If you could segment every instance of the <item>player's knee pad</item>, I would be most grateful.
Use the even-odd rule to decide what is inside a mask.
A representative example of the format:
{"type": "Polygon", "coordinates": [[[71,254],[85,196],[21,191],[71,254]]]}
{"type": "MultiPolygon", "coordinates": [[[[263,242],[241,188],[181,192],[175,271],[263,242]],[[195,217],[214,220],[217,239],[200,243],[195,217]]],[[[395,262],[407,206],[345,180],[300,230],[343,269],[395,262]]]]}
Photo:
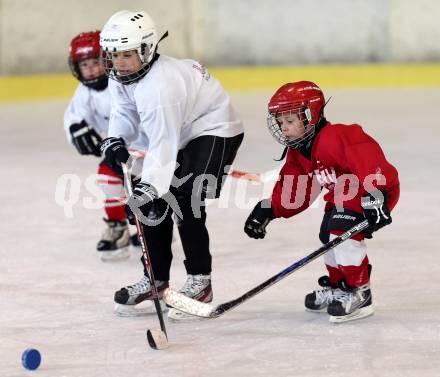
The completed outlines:
{"type": "Polygon", "coordinates": [[[122,205],[125,198],[125,194],[123,186],[122,179],[114,176],[110,176],[105,174],[99,174],[97,183],[99,187],[104,194],[105,198],[105,207],[109,207],[118,206],[122,205]]]}
{"type": "MultiPolygon", "coordinates": [[[[334,257],[337,265],[344,266],[360,266],[365,258],[367,254],[367,247],[364,240],[360,241],[351,239],[348,239],[334,248],[334,257]]],[[[331,240],[337,237],[336,235],[330,234],[330,240],[331,240]]]]}
{"type": "Polygon", "coordinates": [[[335,258],[334,249],[332,249],[325,253],[323,258],[326,265],[329,266],[336,268],[337,268],[338,265],[335,258]]]}

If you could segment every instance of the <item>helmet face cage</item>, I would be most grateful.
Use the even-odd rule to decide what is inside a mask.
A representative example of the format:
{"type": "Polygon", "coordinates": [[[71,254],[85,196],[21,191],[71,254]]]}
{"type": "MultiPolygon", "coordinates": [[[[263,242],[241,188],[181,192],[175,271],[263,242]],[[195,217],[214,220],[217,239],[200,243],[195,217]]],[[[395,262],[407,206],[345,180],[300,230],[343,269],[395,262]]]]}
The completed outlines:
{"type": "Polygon", "coordinates": [[[297,149],[304,145],[314,137],[315,131],[315,124],[311,123],[312,119],[310,111],[308,107],[303,106],[298,108],[284,111],[273,112],[269,112],[267,118],[267,125],[270,132],[277,142],[283,145],[293,149],[297,149]],[[278,119],[282,116],[289,116],[294,115],[298,116],[299,120],[302,121],[304,128],[304,134],[300,137],[293,140],[289,140],[282,132],[280,123],[278,119]],[[308,130],[307,128],[308,124],[312,126],[308,130]]]}
{"type": "Polygon", "coordinates": [[[117,51],[114,47],[113,51],[107,47],[102,49],[101,60],[105,70],[107,76],[112,79],[117,81],[123,84],[130,84],[140,79],[147,74],[151,66],[150,62],[154,54],[154,51],[151,51],[152,44],[149,48],[146,44],[142,44],[138,49],[134,49],[126,50],[125,51],[136,51],[137,54],[142,64],[141,68],[137,71],[132,73],[123,75],[119,73],[115,68],[113,63],[112,54],[114,52],[123,53],[124,51],[117,51]]]}

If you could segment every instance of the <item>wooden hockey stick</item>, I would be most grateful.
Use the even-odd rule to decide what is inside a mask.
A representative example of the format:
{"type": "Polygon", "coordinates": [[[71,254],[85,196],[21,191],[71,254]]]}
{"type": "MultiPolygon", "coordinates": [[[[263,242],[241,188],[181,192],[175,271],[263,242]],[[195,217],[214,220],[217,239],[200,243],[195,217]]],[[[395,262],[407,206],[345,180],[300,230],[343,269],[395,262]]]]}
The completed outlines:
{"type": "Polygon", "coordinates": [[[369,226],[368,221],[364,221],[351,228],[351,229],[322,246],[318,249],[270,278],[264,282],[253,288],[239,297],[224,303],[215,306],[210,304],[200,302],[192,299],[181,293],[169,288],[165,290],[163,299],[168,305],[188,314],[196,316],[210,319],[219,317],[226,313],[280,281],[294,272],[348,239],[352,236],[360,232],[369,226]]]}

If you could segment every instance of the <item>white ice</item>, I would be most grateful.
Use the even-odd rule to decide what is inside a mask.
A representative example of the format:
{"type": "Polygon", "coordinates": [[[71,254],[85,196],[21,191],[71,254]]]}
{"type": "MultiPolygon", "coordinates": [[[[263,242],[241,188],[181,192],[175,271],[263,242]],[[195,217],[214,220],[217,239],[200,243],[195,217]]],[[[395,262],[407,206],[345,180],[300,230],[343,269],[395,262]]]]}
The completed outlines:
{"type": "MultiPolygon", "coordinates": [[[[190,323],[167,323],[170,347],[162,352],[148,348],[145,333],[147,328],[159,328],[156,315],[140,318],[120,318],[113,314],[113,293],[122,286],[140,280],[142,270],[136,250],[127,262],[101,263],[94,248],[102,229],[102,210],[85,210],[82,200],[91,196],[83,183],[97,168],[97,158],[80,156],[64,141],[62,117],[66,101],[0,104],[1,217],[0,266],[0,376],[89,377],[186,376],[303,376],[312,377],[351,376],[440,377],[440,268],[439,239],[440,129],[439,118],[440,90],[370,90],[356,91],[328,90],[333,97],[326,109],[327,118],[332,122],[359,123],[381,143],[388,158],[400,171],[401,199],[393,214],[393,224],[379,232],[368,244],[370,260],[373,264],[372,290],[376,314],[368,319],[339,325],[329,324],[327,315],[304,312],[303,296],[316,287],[317,278],[325,273],[322,260],[317,260],[221,318],[190,323]],[[76,174],[81,184],[78,203],[73,206],[71,218],[55,200],[56,182],[64,174],[76,174]],[[43,361],[38,371],[26,372],[20,362],[21,352],[29,347],[40,349],[43,361]]],[[[214,302],[220,303],[238,296],[320,246],[317,235],[322,215],[322,204],[294,218],[275,221],[269,225],[267,239],[260,241],[250,240],[241,229],[253,203],[263,196],[263,186],[231,179],[231,195],[207,207],[213,259],[214,302]],[[249,184],[245,197],[236,197],[237,185],[249,184]]],[[[270,136],[265,127],[266,103],[271,93],[232,94],[235,105],[245,124],[247,134],[235,165],[237,169],[261,173],[275,168],[282,149],[270,136]]],[[[177,243],[172,269],[172,286],[178,288],[184,282],[183,251],[177,243]]]]}

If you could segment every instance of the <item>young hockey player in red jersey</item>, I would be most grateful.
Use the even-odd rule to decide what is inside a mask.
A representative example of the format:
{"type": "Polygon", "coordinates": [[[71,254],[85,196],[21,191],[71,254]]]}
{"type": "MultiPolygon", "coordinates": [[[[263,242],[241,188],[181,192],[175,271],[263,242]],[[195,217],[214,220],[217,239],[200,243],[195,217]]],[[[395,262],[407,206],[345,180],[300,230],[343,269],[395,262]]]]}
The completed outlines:
{"type": "MultiPolygon", "coordinates": [[[[73,144],[81,155],[88,155],[101,156],[99,145],[103,138],[107,136],[110,113],[110,96],[108,88],[108,78],[105,73],[103,65],[100,59],[99,31],[81,33],[73,38],[70,45],[69,64],[72,73],[80,82],[64,114],[64,126],[68,141],[73,144]]],[[[106,215],[105,221],[106,227],[97,245],[97,249],[102,260],[116,260],[129,258],[129,251],[130,237],[124,207],[120,200],[125,196],[124,192],[121,167],[104,158],[99,165],[98,172],[100,176],[98,184],[106,196],[104,207],[106,215]]],[[[133,244],[138,245],[137,234],[131,237],[133,244]]]]}
{"type": "Polygon", "coordinates": [[[329,275],[318,279],[321,288],[305,296],[306,311],[327,311],[331,322],[337,323],[366,317],[374,313],[370,285],[370,269],[364,238],[371,238],[372,233],[391,223],[390,211],[395,207],[399,197],[399,182],[397,170],[387,161],[379,144],[358,125],[332,124],[325,119],[323,112],[325,104],[323,92],[316,84],[306,81],[285,84],[277,90],[269,102],[268,127],[275,139],[286,147],[287,157],[270,199],[263,200],[257,204],[246,221],[244,229],[248,236],[257,239],[265,238],[267,224],[275,218],[294,216],[309,207],[324,187],[328,190],[324,197],[326,204],[319,235],[321,242],[326,243],[367,218],[370,225],[367,231],[356,235],[325,254],[324,260],[329,275]]]}

